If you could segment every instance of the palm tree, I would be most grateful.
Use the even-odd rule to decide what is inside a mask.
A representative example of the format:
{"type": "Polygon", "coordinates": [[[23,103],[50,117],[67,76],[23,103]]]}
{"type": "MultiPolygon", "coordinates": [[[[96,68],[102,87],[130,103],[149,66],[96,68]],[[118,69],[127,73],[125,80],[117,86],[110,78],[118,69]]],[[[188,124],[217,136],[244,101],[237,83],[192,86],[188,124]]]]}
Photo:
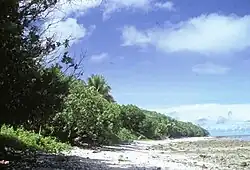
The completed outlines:
{"type": "Polygon", "coordinates": [[[87,80],[87,86],[92,87],[94,87],[96,91],[97,90],[107,101],[111,102],[115,102],[114,98],[113,97],[110,93],[111,92],[111,88],[107,83],[107,82],[103,76],[101,75],[91,75],[87,80]]]}

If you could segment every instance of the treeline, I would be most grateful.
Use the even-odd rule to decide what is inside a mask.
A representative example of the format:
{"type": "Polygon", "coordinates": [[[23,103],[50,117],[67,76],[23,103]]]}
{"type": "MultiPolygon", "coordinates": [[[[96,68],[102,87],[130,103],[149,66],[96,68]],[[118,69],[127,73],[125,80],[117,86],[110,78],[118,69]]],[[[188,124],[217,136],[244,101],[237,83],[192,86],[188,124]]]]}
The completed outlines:
{"type": "MultiPolygon", "coordinates": [[[[208,135],[207,131],[198,126],[188,123],[181,122],[160,114],[143,110],[133,105],[119,105],[112,96],[110,92],[111,88],[102,76],[94,75],[85,81],[78,78],[80,65],[66,52],[58,56],[52,56],[57,59],[50,63],[45,63],[47,57],[59,48],[63,48],[67,49],[69,46],[69,41],[59,42],[51,37],[44,37],[38,21],[46,20],[44,13],[47,9],[52,9],[56,4],[57,0],[40,0],[32,1],[4,0],[0,2],[1,9],[0,14],[0,51],[1,55],[0,70],[0,106],[1,114],[0,125],[8,125],[14,127],[11,131],[14,131],[20,127],[43,136],[52,136],[63,142],[69,142],[73,144],[78,144],[87,143],[96,145],[101,144],[109,144],[141,138],[150,139],[159,139],[167,137],[202,136],[208,135]],[[67,70],[72,70],[71,75],[67,70]]],[[[9,134],[1,130],[1,134],[9,134]]],[[[8,132],[8,128],[1,128],[8,132]]],[[[15,132],[10,134],[21,134],[15,132]]]]}
{"type": "MultiPolygon", "coordinates": [[[[89,143],[90,144],[110,144],[138,139],[162,139],[167,137],[171,137],[175,138],[180,137],[185,137],[204,136],[208,135],[207,131],[191,123],[181,122],[159,113],[143,110],[134,105],[118,105],[110,93],[111,87],[108,85],[103,76],[97,75],[92,75],[86,82],[72,78],[68,81],[69,85],[69,93],[67,97],[65,97],[62,111],[55,114],[55,115],[48,124],[42,128],[44,134],[55,136],[61,140],[66,142],[68,141],[73,144],[89,143]]],[[[65,76],[65,80],[70,77],[65,76]]]]}

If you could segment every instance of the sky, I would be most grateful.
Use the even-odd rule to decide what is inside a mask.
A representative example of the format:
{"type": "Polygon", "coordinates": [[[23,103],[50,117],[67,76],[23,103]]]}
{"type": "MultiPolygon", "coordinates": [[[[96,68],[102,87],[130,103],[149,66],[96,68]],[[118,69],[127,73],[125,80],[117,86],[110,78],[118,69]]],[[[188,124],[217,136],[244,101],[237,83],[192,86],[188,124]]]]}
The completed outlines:
{"type": "MultiPolygon", "coordinates": [[[[134,104],[144,108],[168,114],[181,120],[196,122],[200,119],[207,119],[207,122],[216,121],[222,117],[228,120],[227,128],[231,128],[234,122],[244,122],[250,119],[250,31],[250,0],[244,0],[184,0],[104,0],[75,0],[70,4],[65,0],[61,0],[56,9],[48,15],[48,20],[44,23],[44,27],[51,23],[55,23],[50,28],[46,35],[56,35],[57,39],[61,40],[71,37],[70,46],[70,53],[79,58],[81,54],[86,54],[84,61],[84,79],[92,74],[103,74],[112,88],[112,93],[118,103],[123,104],[134,104]],[[230,110],[232,115],[228,118],[230,110]]],[[[215,123],[218,127],[220,123],[215,123]]],[[[225,120],[222,124],[226,124],[225,120]]]]}

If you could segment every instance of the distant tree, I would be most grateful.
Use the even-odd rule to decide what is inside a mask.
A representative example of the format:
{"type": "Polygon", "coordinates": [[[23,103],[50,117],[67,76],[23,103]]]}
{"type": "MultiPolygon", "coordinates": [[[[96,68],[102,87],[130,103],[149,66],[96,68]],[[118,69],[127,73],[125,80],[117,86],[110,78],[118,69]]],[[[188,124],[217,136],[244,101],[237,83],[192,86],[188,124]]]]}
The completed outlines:
{"type": "Polygon", "coordinates": [[[121,108],[121,112],[123,124],[124,127],[135,132],[139,132],[144,120],[146,117],[146,116],[142,110],[136,106],[134,105],[122,105],[121,108]]]}
{"type": "Polygon", "coordinates": [[[93,88],[100,93],[107,101],[111,102],[115,102],[114,98],[113,97],[110,93],[111,92],[111,88],[107,83],[107,82],[103,76],[101,75],[91,75],[87,80],[87,86],[91,87],[95,87],[93,88]]]}

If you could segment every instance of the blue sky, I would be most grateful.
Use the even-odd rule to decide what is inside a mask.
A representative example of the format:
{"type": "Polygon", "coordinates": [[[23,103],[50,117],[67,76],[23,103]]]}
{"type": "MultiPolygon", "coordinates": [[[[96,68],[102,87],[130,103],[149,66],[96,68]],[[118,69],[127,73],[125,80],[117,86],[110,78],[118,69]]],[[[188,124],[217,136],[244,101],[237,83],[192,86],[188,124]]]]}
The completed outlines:
{"type": "Polygon", "coordinates": [[[164,0],[108,0],[104,1],[98,0],[74,0],[72,5],[64,2],[67,0],[61,0],[59,9],[50,14],[49,22],[58,21],[50,30],[49,35],[56,33],[58,39],[64,39],[71,35],[74,39],[71,43],[71,53],[77,56],[83,51],[88,52],[84,62],[85,72],[84,79],[91,74],[101,74],[105,76],[112,88],[112,93],[117,101],[122,104],[131,103],[146,108],[164,113],[177,112],[180,119],[193,121],[201,117],[208,117],[212,115],[215,119],[219,116],[226,116],[229,110],[233,110],[233,118],[243,120],[250,119],[250,66],[250,21],[249,0],[202,0],[174,0],[170,1],[164,0]]]}

